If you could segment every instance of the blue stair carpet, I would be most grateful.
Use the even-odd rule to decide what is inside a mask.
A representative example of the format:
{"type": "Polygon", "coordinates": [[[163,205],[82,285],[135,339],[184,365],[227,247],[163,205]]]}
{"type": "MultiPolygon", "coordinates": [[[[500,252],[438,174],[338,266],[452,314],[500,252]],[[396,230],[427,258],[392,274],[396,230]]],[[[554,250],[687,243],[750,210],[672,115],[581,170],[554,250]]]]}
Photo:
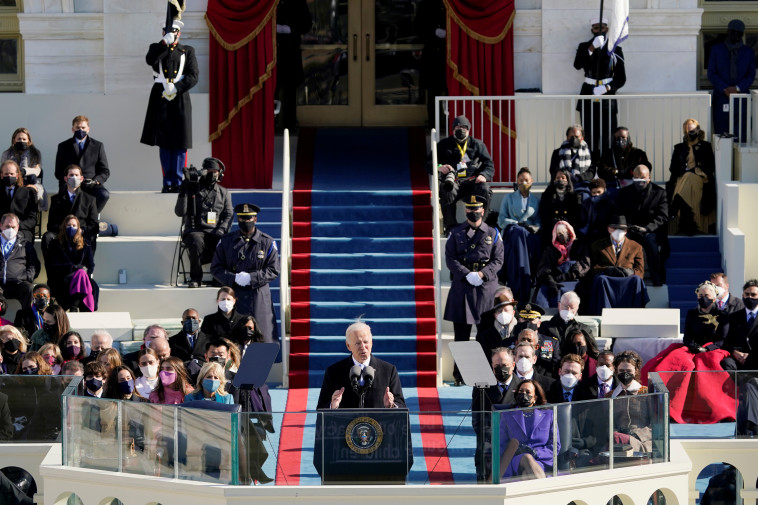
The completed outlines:
{"type": "Polygon", "coordinates": [[[719,248],[719,241],[717,236],[696,236],[692,237],[678,236],[671,236],[670,240],[671,254],[666,263],[666,271],[669,300],[669,307],[680,309],[681,326],[682,331],[687,310],[697,307],[694,291],[698,285],[709,278],[711,273],[723,271],[721,255],[719,248]]]}

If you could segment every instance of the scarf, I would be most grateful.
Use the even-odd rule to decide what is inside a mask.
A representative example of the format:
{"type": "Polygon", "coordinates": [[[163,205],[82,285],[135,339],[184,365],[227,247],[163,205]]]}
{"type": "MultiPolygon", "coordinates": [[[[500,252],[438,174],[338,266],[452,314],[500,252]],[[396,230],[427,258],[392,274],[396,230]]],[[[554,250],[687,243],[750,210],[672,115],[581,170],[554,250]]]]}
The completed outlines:
{"type": "Polygon", "coordinates": [[[569,258],[570,249],[573,244],[576,237],[573,227],[567,221],[558,221],[554,227],[552,233],[552,245],[562,254],[558,260],[558,265],[561,265],[566,262],[569,258]],[[565,225],[570,236],[567,244],[561,244],[557,239],[557,229],[559,225],[565,225]]]}
{"type": "Polygon", "coordinates": [[[570,145],[568,141],[564,141],[559,149],[559,168],[571,173],[576,178],[582,178],[582,175],[590,169],[591,165],[591,154],[586,142],[582,141],[579,149],[575,151],[570,145]]]}

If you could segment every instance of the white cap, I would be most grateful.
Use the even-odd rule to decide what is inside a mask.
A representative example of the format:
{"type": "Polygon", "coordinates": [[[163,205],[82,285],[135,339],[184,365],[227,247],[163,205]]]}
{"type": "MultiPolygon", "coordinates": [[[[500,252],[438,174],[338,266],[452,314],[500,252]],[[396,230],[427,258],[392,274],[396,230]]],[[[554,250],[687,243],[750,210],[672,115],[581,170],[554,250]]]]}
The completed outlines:
{"type": "MultiPolygon", "coordinates": [[[[592,25],[599,24],[599,17],[597,16],[590,19],[590,24],[592,25]]],[[[602,23],[606,25],[608,24],[608,18],[603,17],[602,19],[602,23]]]]}
{"type": "Polygon", "coordinates": [[[176,29],[180,31],[183,28],[184,24],[182,21],[178,20],[173,20],[172,24],[172,28],[176,29]]]}

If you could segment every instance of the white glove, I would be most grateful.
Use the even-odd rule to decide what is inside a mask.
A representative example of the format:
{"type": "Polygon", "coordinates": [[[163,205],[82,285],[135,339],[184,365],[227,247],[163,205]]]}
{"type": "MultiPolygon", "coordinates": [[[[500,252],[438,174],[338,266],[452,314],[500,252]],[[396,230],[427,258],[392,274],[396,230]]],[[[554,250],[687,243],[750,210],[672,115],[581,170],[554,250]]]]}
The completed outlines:
{"type": "Polygon", "coordinates": [[[168,101],[172,101],[176,96],[176,94],[170,94],[166,91],[165,90],[162,94],[162,98],[166,99],[168,101]]]}
{"type": "Polygon", "coordinates": [[[173,32],[169,32],[164,35],[164,36],[162,40],[167,44],[165,45],[171,45],[175,40],[175,35],[173,32]]]}
{"type": "Polygon", "coordinates": [[[286,34],[290,34],[291,32],[291,28],[287,25],[283,25],[277,24],[276,27],[276,31],[277,33],[286,34]]]}
{"type": "Polygon", "coordinates": [[[167,95],[176,95],[177,91],[175,86],[174,83],[168,83],[164,84],[164,89],[167,95]]]}
{"type": "Polygon", "coordinates": [[[607,93],[607,89],[605,85],[601,85],[593,88],[593,94],[596,95],[603,95],[607,93]]]}
{"type": "Polygon", "coordinates": [[[479,286],[484,283],[483,282],[483,281],[477,272],[471,272],[466,275],[466,279],[469,284],[473,286],[479,286]]]}
{"type": "Polygon", "coordinates": [[[247,286],[251,284],[251,277],[249,273],[247,272],[241,272],[236,274],[235,279],[235,283],[241,286],[247,286]]]}
{"type": "Polygon", "coordinates": [[[446,30],[441,28],[437,28],[435,31],[435,35],[439,38],[444,39],[446,36],[446,30]]]}
{"type": "Polygon", "coordinates": [[[601,35],[597,35],[593,40],[592,44],[594,48],[601,48],[605,43],[605,37],[601,35]]]}

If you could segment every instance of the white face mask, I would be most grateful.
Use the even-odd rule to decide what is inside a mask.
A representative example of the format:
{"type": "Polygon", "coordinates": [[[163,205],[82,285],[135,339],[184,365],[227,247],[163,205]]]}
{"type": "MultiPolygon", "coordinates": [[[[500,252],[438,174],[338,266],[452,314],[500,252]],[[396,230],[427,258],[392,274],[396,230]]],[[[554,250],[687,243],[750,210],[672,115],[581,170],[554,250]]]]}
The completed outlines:
{"type": "Polygon", "coordinates": [[[517,362],[517,369],[523,376],[531,371],[533,367],[533,363],[525,357],[521,357],[517,362]]]}
{"type": "Polygon", "coordinates": [[[506,326],[510,324],[512,320],[512,315],[510,312],[502,311],[495,316],[497,320],[501,325],[506,326]]]}
{"type": "Polygon", "coordinates": [[[2,235],[7,239],[5,240],[11,241],[15,239],[17,235],[17,230],[13,228],[7,228],[2,231],[2,235]]]}
{"type": "Polygon", "coordinates": [[[234,307],[234,301],[232,300],[223,300],[218,302],[218,306],[221,311],[225,313],[227,313],[231,311],[234,307]]]}
{"type": "Polygon", "coordinates": [[[560,318],[567,322],[574,319],[575,315],[574,313],[569,310],[564,309],[559,311],[560,318]]]}
{"type": "Polygon", "coordinates": [[[625,230],[618,229],[614,229],[614,230],[611,234],[612,238],[617,242],[621,242],[624,238],[626,234],[625,230]]]}
{"type": "Polygon", "coordinates": [[[149,378],[153,378],[157,376],[158,370],[158,365],[149,365],[145,366],[141,366],[139,367],[141,372],[144,377],[149,378]]]}
{"type": "Polygon", "coordinates": [[[561,375],[560,379],[561,383],[564,388],[569,390],[574,388],[578,382],[577,378],[571,373],[566,373],[568,374],[561,375]]]}
{"type": "Polygon", "coordinates": [[[605,382],[606,381],[612,377],[613,373],[611,369],[605,365],[603,365],[596,368],[596,372],[601,381],[605,382]]]}

